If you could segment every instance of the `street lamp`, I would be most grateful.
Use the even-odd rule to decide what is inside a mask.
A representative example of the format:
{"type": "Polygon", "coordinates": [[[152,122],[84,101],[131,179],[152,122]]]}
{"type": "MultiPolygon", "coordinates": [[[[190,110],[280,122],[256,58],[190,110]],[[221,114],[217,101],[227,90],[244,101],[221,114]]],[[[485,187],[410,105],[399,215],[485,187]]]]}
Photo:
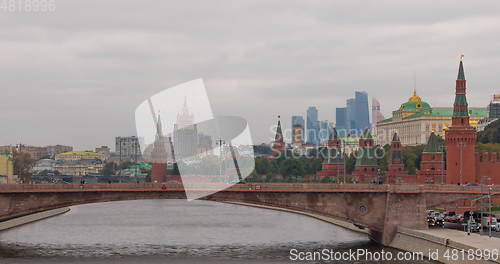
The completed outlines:
{"type": "MultiPolygon", "coordinates": [[[[490,181],[488,180],[492,179],[488,176],[481,176],[480,185],[481,191],[481,195],[483,198],[482,194],[483,192],[484,180],[490,181]]],[[[483,199],[481,199],[480,202],[481,219],[481,223],[482,222],[483,216],[483,199]]]]}
{"type": "Polygon", "coordinates": [[[489,228],[489,236],[491,239],[492,232],[491,234],[492,228],[491,229],[492,221],[492,213],[491,198],[491,194],[493,186],[494,185],[489,185],[488,187],[488,191],[489,207],[489,216],[490,214],[489,221],[490,219],[489,228]]]}
{"type": "Polygon", "coordinates": [[[460,173],[459,184],[462,185],[463,183],[463,151],[463,147],[467,146],[468,145],[464,142],[458,142],[457,145],[459,147],[460,151],[460,173]]]}
{"type": "MultiPolygon", "coordinates": [[[[342,154],[341,152],[343,159],[343,183],[346,184],[346,166],[347,158],[345,150],[346,152],[346,142],[342,140],[339,142],[341,142],[343,149],[342,154]]],[[[347,140],[347,138],[344,139],[347,140]]]]}
{"type": "Polygon", "coordinates": [[[223,170],[222,166],[226,164],[223,164],[224,159],[223,154],[224,156],[224,149],[223,149],[225,145],[225,141],[221,138],[220,137],[217,141],[217,145],[219,145],[219,177],[224,178],[224,180],[228,180],[226,178],[222,176],[222,170],[223,170]]]}
{"type": "Polygon", "coordinates": [[[444,145],[440,145],[442,166],[441,171],[441,175],[440,180],[441,184],[444,184],[445,180],[444,182],[444,169],[445,165],[444,162],[444,158],[446,146],[444,145]]]}

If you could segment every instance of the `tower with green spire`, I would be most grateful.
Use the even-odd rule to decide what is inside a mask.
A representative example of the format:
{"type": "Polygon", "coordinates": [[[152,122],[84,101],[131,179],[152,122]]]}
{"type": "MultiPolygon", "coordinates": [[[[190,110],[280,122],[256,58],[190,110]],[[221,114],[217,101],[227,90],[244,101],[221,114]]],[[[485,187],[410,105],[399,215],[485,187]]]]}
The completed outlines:
{"type": "Polygon", "coordinates": [[[429,137],[428,141],[424,148],[421,156],[420,169],[417,173],[417,182],[420,184],[444,184],[444,170],[443,147],[440,137],[436,135],[433,131],[429,137]]]}
{"type": "Polygon", "coordinates": [[[466,83],[464,70],[463,63],[463,55],[461,55],[461,59],[460,61],[458,74],[456,82],[455,100],[453,107],[452,126],[459,126],[466,127],[470,126],[469,123],[469,119],[468,106],[466,96],[466,83]]]}
{"type": "Polygon", "coordinates": [[[337,177],[337,180],[340,180],[340,176],[344,176],[345,160],[344,155],[341,149],[341,141],[338,135],[336,128],[333,128],[332,132],[327,143],[327,156],[322,164],[322,169],[318,172],[318,176],[322,179],[326,177],[333,177],[333,178],[337,177]]]}
{"type": "Polygon", "coordinates": [[[278,122],[276,132],[275,139],[272,146],[272,152],[273,156],[278,156],[284,152],[285,150],[285,145],[284,141],[283,136],[280,119],[280,117],[278,114],[278,122]]]}
{"type": "Polygon", "coordinates": [[[359,149],[355,152],[356,156],[356,161],[354,170],[352,174],[353,177],[357,178],[358,181],[363,182],[373,182],[377,179],[378,173],[378,165],[376,156],[376,148],[374,145],[374,141],[369,129],[365,129],[359,140],[359,149]]]}
{"type": "Polygon", "coordinates": [[[446,151],[446,176],[445,183],[450,184],[458,184],[477,183],[475,157],[476,131],[469,123],[469,114],[466,96],[466,82],[463,61],[463,56],[461,54],[455,92],[455,100],[453,106],[452,126],[445,132],[446,151]]]}
{"type": "Polygon", "coordinates": [[[401,141],[398,133],[394,133],[392,138],[390,152],[390,163],[388,167],[387,176],[387,182],[390,184],[412,184],[416,183],[416,177],[413,175],[409,175],[405,168],[402,158],[402,152],[401,147],[402,149],[401,141]]]}

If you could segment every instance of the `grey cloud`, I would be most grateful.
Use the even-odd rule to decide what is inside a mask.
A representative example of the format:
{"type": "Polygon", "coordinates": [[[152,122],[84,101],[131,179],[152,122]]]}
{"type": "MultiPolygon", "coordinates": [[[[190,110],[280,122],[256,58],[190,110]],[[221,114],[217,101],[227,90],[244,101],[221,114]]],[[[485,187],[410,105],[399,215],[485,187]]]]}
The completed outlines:
{"type": "Polygon", "coordinates": [[[334,121],[334,107],[342,106],[355,90],[364,90],[381,101],[383,113],[388,114],[410,95],[413,85],[413,75],[416,71],[418,93],[433,106],[451,106],[459,53],[466,53],[466,73],[470,85],[469,100],[472,106],[484,106],[495,89],[500,62],[499,57],[500,2],[496,1],[314,1],[261,1],[56,1],[56,12],[44,14],[3,13],[0,17],[0,86],[2,90],[1,119],[3,126],[11,128],[0,136],[0,144],[13,144],[21,141],[33,144],[71,143],[80,149],[89,149],[102,144],[113,145],[114,135],[134,135],[133,112],[137,104],[158,91],[183,82],[201,77],[205,79],[214,110],[221,114],[238,114],[248,119],[256,142],[270,141],[269,127],[275,124],[277,115],[281,113],[284,127],[288,127],[291,114],[304,114],[308,105],[319,106],[320,118],[334,121]]]}

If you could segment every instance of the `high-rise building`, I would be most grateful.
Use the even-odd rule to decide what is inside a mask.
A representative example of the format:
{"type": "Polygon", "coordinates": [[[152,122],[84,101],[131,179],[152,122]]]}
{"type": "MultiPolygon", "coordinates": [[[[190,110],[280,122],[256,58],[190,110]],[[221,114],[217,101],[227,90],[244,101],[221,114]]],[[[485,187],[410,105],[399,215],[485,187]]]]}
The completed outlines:
{"type": "Polygon", "coordinates": [[[366,92],[362,92],[356,91],[355,94],[355,108],[356,106],[355,115],[355,120],[356,128],[360,131],[362,131],[366,129],[370,129],[369,111],[368,100],[368,95],[366,92]]]}
{"type": "Polygon", "coordinates": [[[322,144],[326,144],[330,137],[331,131],[332,133],[332,128],[331,123],[327,120],[323,120],[325,121],[319,121],[319,131],[318,135],[319,143],[322,144]]]}
{"type": "Polygon", "coordinates": [[[337,132],[341,138],[342,137],[347,136],[346,129],[347,131],[347,122],[346,109],[345,107],[343,108],[336,108],[336,128],[337,132]]]}
{"type": "Polygon", "coordinates": [[[191,157],[198,153],[198,148],[199,140],[197,124],[194,124],[194,116],[191,112],[186,100],[185,100],[182,108],[178,114],[176,122],[174,125],[174,130],[173,135],[174,141],[173,143],[175,151],[175,156],[180,159],[185,158],[191,157]]]}
{"type": "Polygon", "coordinates": [[[492,100],[488,106],[488,118],[492,119],[499,118],[500,118],[500,94],[494,94],[492,100]]]}
{"type": "Polygon", "coordinates": [[[299,126],[301,128],[300,131],[300,136],[301,136],[300,140],[301,144],[304,140],[304,136],[303,132],[305,128],[305,122],[302,116],[292,116],[292,121],[291,125],[292,129],[292,144],[294,140],[295,142],[296,134],[295,135],[294,131],[299,131],[298,128],[295,127],[299,126]],[[295,128],[297,129],[294,129],[295,128]]]}
{"type": "Polygon", "coordinates": [[[348,134],[351,135],[358,135],[357,130],[356,121],[355,123],[356,113],[356,108],[355,99],[350,98],[352,99],[347,99],[346,104],[346,119],[348,134]]]}
{"type": "Polygon", "coordinates": [[[346,130],[345,134],[357,136],[365,130],[370,128],[369,114],[368,103],[368,96],[366,92],[355,91],[355,97],[346,100],[346,106],[345,110],[342,108],[337,108],[337,129],[342,128],[346,130]],[[338,125],[340,120],[340,126],[338,125]]]}
{"type": "Polygon", "coordinates": [[[372,101],[372,126],[370,127],[374,128],[372,130],[374,135],[378,135],[377,134],[376,128],[377,122],[381,121],[385,119],[380,110],[380,103],[377,99],[373,98],[372,101]]]}
{"type": "Polygon", "coordinates": [[[319,130],[318,123],[318,111],[316,107],[312,106],[307,109],[307,118],[306,116],[307,127],[306,140],[308,144],[317,145],[319,144],[318,139],[318,134],[319,130]]]}
{"type": "Polygon", "coordinates": [[[116,137],[115,140],[115,151],[117,155],[118,155],[120,160],[137,160],[141,159],[141,152],[138,138],[135,136],[130,136],[126,137],[116,137]]]}
{"type": "Polygon", "coordinates": [[[303,135],[304,130],[302,126],[300,125],[294,125],[292,128],[292,145],[295,147],[301,147],[303,144],[303,135]]]}

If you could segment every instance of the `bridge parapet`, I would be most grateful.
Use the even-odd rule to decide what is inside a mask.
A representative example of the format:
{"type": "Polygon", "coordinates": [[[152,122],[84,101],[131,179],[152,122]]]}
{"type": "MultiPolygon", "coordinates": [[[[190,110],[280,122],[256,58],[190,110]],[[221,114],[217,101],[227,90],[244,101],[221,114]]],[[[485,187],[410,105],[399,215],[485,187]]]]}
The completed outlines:
{"type": "MultiPolygon", "coordinates": [[[[481,193],[481,187],[477,186],[439,185],[433,185],[429,184],[423,185],[386,185],[364,184],[340,184],[318,183],[247,183],[245,184],[236,184],[222,191],[274,191],[297,192],[337,192],[341,191],[352,192],[389,192],[393,193],[402,192],[460,192],[481,193]]],[[[185,188],[180,184],[142,183],[94,183],[85,185],[77,184],[0,184],[0,192],[31,191],[46,191],[51,190],[55,191],[62,190],[80,190],[84,191],[95,190],[157,190],[162,189],[168,191],[178,191],[185,188]]],[[[198,186],[190,186],[190,189],[208,190],[212,190],[211,184],[201,184],[198,186]]],[[[500,191],[498,185],[493,187],[494,192],[500,191]]],[[[483,188],[482,193],[487,193],[487,189],[483,188]]]]}

